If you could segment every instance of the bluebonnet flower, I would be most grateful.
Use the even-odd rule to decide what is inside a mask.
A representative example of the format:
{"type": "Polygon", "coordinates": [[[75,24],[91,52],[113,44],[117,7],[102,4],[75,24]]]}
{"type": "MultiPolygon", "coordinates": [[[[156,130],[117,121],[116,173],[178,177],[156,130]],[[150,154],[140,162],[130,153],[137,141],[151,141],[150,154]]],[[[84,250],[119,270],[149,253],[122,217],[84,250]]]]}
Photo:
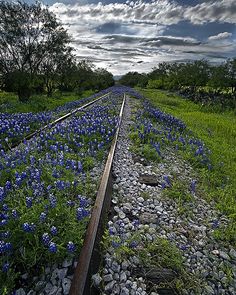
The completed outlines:
{"type": "Polygon", "coordinates": [[[168,186],[169,188],[171,185],[170,179],[168,175],[164,175],[163,178],[166,183],[168,186]]]}
{"type": "Polygon", "coordinates": [[[8,231],[0,233],[0,236],[3,240],[5,237],[5,239],[9,238],[10,234],[10,233],[11,232],[8,231]]]}
{"type": "Polygon", "coordinates": [[[52,235],[57,235],[58,231],[56,227],[54,226],[52,226],[50,230],[52,235]]]}
{"type": "Polygon", "coordinates": [[[80,206],[82,207],[86,207],[88,204],[88,202],[86,198],[85,197],[81,197],[80,200],[80,206]]]}
{"type": "Polygon", "coordinates": [[[16,219],[19,217],[17,212],[14,208],[12,211],[12,216],[15,220],[16,219]]]}
{"type": "Polygon", "coordinates": [[[75,202],[71,200],[68,200],[66,204],[68,205],[66,206],[73,207],[75,204],[75,202]]]}
{"type": "Polygon", "coordinates": [[[214,229],[219,227],[219,220],[213,220],[212,223],[212,228],[214,229]]]}
{"type": "Polygon", "coordinates": [[[41,212],[43,213],[40,213],[40,221],[43,222],[46,220],[47,214],[45,212],[41,212]]]}
{"type": "Polygon", "coordinates": [[[54,195],[50,195],[49,198],[49,200],[51,208],[55,208],[57,204],[57,199],[54,195]]]}
{"type": "Polygon", "coordinates": [[[121,244],[121,243],[116,241],[112,241],[112,247],[114,248],[118,248],[121,244]]]}
{"type": "Polygon", "coordinates": [[[12,186],[11,187],[11,182],[10,181],[6,181],[5,188],[8,190],[10,190],[12,186]]]}
{"type": "Polygon", "coordinates": [[[57,247],[55,243],[54,242],[50,242],[49,247],[49,251],[52,253],[56,253],[57,251],[57,247]]]}
{"type": "Polygon", "coordinates": [[[133,220],[132,224],[136,227],[138,227],[140,223],[138,219],[134,219],[136,220],[133,220]]]}
{"type": "Polygon", "coordinates": [[[26,204],[27,208],[31,208],[32,206],[32,201],[33,201],[31,197],[26,197],[26,204]]]}
{"type": "Polygon", "coordinates": [[[33,223],[30,224],[26,222],[27,223],[22,224],[24,225],[22,226],[24,231],[29,233],[34,231],[36,227],[33,223]]]}
{"type": "Polygon", "coordinates": [[[77,220],[79,221],[83,219],[83,208],[77,208],[76,212],[77,220]]]}
{"type": "Polygon", "coordinates": [[[184,251],[187,250],[187,246],[185,245],[180,245],[179,248],[184,251]]]}
{"type": "Polygon", "coordinates": [[[0,201],[1,203],[4,199],[5,195],[4,188],[2,187],[0,187],[0,201]]]}
{"type": "Polygon", "coordinates": [[[0,226],[5,226],[8,222],[8,220],[6,219],[2,219],[0,223],[0,226]]]}
{"type": "Polygon", "coordinates": [[[117,230],[113,227],[109,227],[109,235],[115,235],[116,231],[117,230]]]}
{"type": "Polygon", "coordinates": [[[76,214],[78,222],[79,221],[83,219],[85,217],[89,215],[89,211],[88,211],[85,209],[80,207],[76,209],[76,214]]]}
{"type": "Polygon", "coordinates": [[[130,248],[136,248],[138,244],[138,242],[136,241],[132,241],[129,245],[130,248]]]}
{"type": "Polygon", "coordinates": [[[79,173],[82,172],[83,169],[82,164],[79,160],[77,165],[78,167],[78,171],[79,173]]]}
{"type": "Polygon", "coordinates": [[[9,209],[8,205],[7,204],[3,204],[2,207],[4,211],[8,211],[9,209]]]}
{"type": "Polygon", "coordinates": [[[195,193],[196,191],[196,185],[197,181],[196,180],[192,180],[190,184],[190,189],[191,193],[195,193]]]}
{"type": "Polygon", "coordinates": [[[5,251],[5,242],[1,240],[0,241],[0,254],[4,253],[5,251]]]}
{"type": "Polygon", "coordinates": [[[2,267],[2,272],[6,273],[6,271],[7,273],[10,267],[10,264],[8,263],[4,263],[2,267]]]}
{"type": "Polygon", "coordinates": [[[46,246],[49,245],[51,239],[50,238],[49,234],[48,233],[44,233],[42,236],[42,240],[44,245],[46,246]]]}
{"type": "Polygon", "coordinates": [[[71,241],[69,241],[67,245],[67,251],[72,253],[73,252],[74,252],[76,248],[73,242],[71,241]]]}

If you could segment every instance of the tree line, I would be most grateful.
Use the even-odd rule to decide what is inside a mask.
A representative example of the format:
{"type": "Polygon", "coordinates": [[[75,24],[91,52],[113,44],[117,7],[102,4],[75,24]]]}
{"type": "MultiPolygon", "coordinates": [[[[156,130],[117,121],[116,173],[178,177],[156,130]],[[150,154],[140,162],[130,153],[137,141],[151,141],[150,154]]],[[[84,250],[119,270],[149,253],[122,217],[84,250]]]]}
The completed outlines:
{"type": "Polygon", "coordinates": [[[54,90],[58,89],[62,91],[81,91],[89,89],[98,90],[114,85],[113,75],[104,69],[99,68],[97,69],[89,62],[85,60],[78,61],[73,53],[73,49],[70,45],[72,40],[67,32],[58,21],[53,13],[49,11],[47,7],[38,2],[32,4],[28,4],[22,1],[13,2],[1,1],[0,4],[0,90],[17,92],[20,101],[27,101],[33,93],[45,93],[50,97],[54,90]]]}
{"type": "Polygon", "coordinates": [[[124,75],[119,81],[121,84],[133,87],[135,86],[177,91],[193,100],[202,102],[203,103],[214,104],[218,103],[223,106],[236,107],[236,58],[227,60],[224,64],[212,65],[206,60],[199,60],[191,62],[180,63],[174,62],[170,63],[164,62],[161,63],[150,72],[146,74],[141,74],[137,72],[130,72],[124,75]]]}

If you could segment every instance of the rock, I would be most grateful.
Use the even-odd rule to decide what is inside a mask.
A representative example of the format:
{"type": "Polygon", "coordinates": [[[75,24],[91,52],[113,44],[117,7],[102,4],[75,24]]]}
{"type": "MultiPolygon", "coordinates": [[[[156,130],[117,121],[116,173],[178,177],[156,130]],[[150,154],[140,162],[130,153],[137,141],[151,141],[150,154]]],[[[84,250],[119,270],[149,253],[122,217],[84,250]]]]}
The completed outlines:
{"type": "Polygon", "coordinates": [[[122,272],[120,275],[120,282],[126,282],[127,278],[127,276],[125,272],[122,272]]]}
{"type": "Polygon", "coordinates": [[[213,255],[219,255],[219,250],[216,249],[211,252],[213,255]]]}
{"type": "Polygon", "coordinates": [[[127,261],[123,261],[121,265],[122,270],[127,270],[128,266],[129,268],[129,263],[127,261]]]}
{"type": "Polygon", "coordinates": [[[120,270],[120,265],[115,261],[114,261],[111,266],[111,268],[114,272],[118,272],[119,274],[120,270]]]}
{"type": "Polygon", "coordinates": [[[205,286],[205,291],[207,295],[214,295],[215,293],[212,287],[208,285],[209,286],[205,286]]]}
{"type": "Polygon", "coordinates": [[[219,254],[219,256],[225,260],[230,260],[230,258],[228,254],[223,251],[220,251],[219,254]]]}
{"type": "Polygon", "coordinates": [[[108,274],[104,276],[103,279],[105,282],[109,282],[113,280],[113,278],[112,274],[108,274]]]}
{"type": "Polygon", "coordinates": [[[138,202],[143,203],[144,202],[144,198],[142,197],[138,197],[137,200],[138,202]]]}
{"type": "Polygon", "coordinates": [[[118,215],[120,219],[124,219],[126,216],[126,215],[123,211],[119,211],[118,215]]]}
{"type": "Polygon", "coordinates": [[[45,289],[43,290],[47,293],[45,294],[49,294],[51,291],[53,287],[54,286],[50,283],[47,283],[45,289]]]}
{"type": "Polygon", "coordinates": [[[62,282],[62,286],[64,295],[70,294],[69,293],[69,292],[71,284],[71,280],[67,278],[64,278],[62,282]]]}
{"type": "Polygon", "coordinates": [[[58,291],[58,287],[57,286],[53,286],[53,287],[48,295],[56,295],[58,291]]]}
{"type": "Polygon", "coordinates": [[[116,282],[114,281],[109,282],[106,286],[105,284],[105,291],[109,291],[113,290],[113,288],[116,282]]]}
{"type": "Polygon", "coordinates": [[[65,259],[63,262],[62,267],[65,268],[72,266],[72,259],[65,259]]]}
{"type": "Polygon", "coordinates": [[[31,290],[26,294],[29,295],[36,295],[36,292],[32,290],[31,290]]]}
{"type": "Polygon", "coordinates": [[[26,293],[23,288],[19,288],[21,289],[16,290],[15,295],[26,295],[26,293]]]}
{"type": "Polygon", "coordinates": [[[92,276],[92,280],[95,286],[99,286],[102,280],[102,279],[99,273],[97,273],[92,276]]]}
{"type": "Polygon", "coordinates": [[[120,286],[117,284],[116,283],[112,290],[113,294],[120,294],[120,286]]]}
{"type": "Polygon", "coordinates": [[[157,178],[156,176],[144,174],[145,175],[140,175],[139,180],[140,183],[143,184],[151,186],[158,186],[159,184],[158,180],[157,182],[157,178]]]}
{"type": "Polygon", "coordinates": [[[123,206],[123,212],[126,213],[130,213],[132,209],[132,205],[129,203],[125,203],[123,206]]]}
{"type": "Polygon", "coordinates": [[[229,254],[232,259],[236,259],[236,251],[233,249],[232,248],[229,252],[229,254]]]}
{"type": "Polygon", "coordinates": [[[38,281],[35,286],[35,291],[37,291],[37,292],[44,288],[46,283],[43,281],[38,281]]]}
{"type": "Polygon", "coordinates": [[[28,278],[28,274],[26,273],[21,276],[21,277],[23,280],[27,280],[28,278]]]}
{"type": "Polygon", "coordinates": [[[124,286],[121,290],[120,295],[129,295],[130,294],[129,290],[125,287],[124,286]]]}
{"type": "Polygon", "coordinates": [[[146,224],[152,223],[156,223],[157,221],[157,215],[155,214],[150,213],[146,212],[145,212],[141,214],[140,217],[140,222],[146,224]]]}
{"type": "Polygon", "coordinates": [[[51,280],[55,279],[59,280],[63,280],[65,277],[67,272],[67,268],[64,268],[60,269],[56,268],[53,272],[52,275],[51,280]]]}

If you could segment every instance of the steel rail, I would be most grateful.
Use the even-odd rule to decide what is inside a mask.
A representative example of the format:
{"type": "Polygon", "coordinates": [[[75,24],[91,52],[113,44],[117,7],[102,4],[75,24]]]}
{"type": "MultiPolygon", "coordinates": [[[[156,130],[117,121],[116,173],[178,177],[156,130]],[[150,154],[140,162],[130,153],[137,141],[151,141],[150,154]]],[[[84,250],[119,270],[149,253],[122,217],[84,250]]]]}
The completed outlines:
{"type": "Polygon", "coordinates": [[[111,199],[112,183],[112,176],[111,171],[113,159],[118,139],[123,112],[126,99],[126,95],[124,93],[124,97],[120,111],[119,118],[119,124],[112,142],[103,173],[93,209],[86,233],[83,246],[80,253],[78,263],[76,268],[74,274],[69,294],[72,295],[87,295],[96,293],[91,286],[91,279],[92,275],[98,271],[99,265],[99,246],[104,226],[103,222],[107,212],[110,206],[111,199]]]}
{"type": "Polygon", "coordinates": [[[52,122],[51,122],[47,124],[41,128],[25,136],[23,139],[16,143],[10,146],[9,145],[9,149],[15,148],[26,140],[28,140],[32,138],[37,135],[44,130],[52,127],[58,123],[66,119],[72,115],[76,114],[75,113],[84,109],[107,96],[109,96],[111,93],[112,92],[108,92],[108,93],[102,96],[101,96],[94,100],[87,103],[80,107],[79,107],[72,111],[60,117],[52,122]]]}

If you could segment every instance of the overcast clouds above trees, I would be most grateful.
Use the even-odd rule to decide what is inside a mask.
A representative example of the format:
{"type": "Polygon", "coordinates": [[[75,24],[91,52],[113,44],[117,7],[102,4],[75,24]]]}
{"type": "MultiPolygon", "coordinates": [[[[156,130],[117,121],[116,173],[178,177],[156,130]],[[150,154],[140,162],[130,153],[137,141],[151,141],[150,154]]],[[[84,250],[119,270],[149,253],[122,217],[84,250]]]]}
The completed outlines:
{"type": "Polygon", "coordinates": [[[114,2],[108,0],[101,2],[94,1],[60,0],[56,1],[50,0],[43,2],[50,6],[50,10],[54,12],[73,37],[73,45],[76,49],[79,57],[88,57],[99,66],[106,67],[115,74],[124,73],[129,69],[141,71],[147,71],[159,62],[166,61],[182,61],[206,58],[214,63],[219,62],[236,55],[236,2],[232,0],[201,1],[191,0],[179,0],[127,1],[118,0],[114,2]]]}

